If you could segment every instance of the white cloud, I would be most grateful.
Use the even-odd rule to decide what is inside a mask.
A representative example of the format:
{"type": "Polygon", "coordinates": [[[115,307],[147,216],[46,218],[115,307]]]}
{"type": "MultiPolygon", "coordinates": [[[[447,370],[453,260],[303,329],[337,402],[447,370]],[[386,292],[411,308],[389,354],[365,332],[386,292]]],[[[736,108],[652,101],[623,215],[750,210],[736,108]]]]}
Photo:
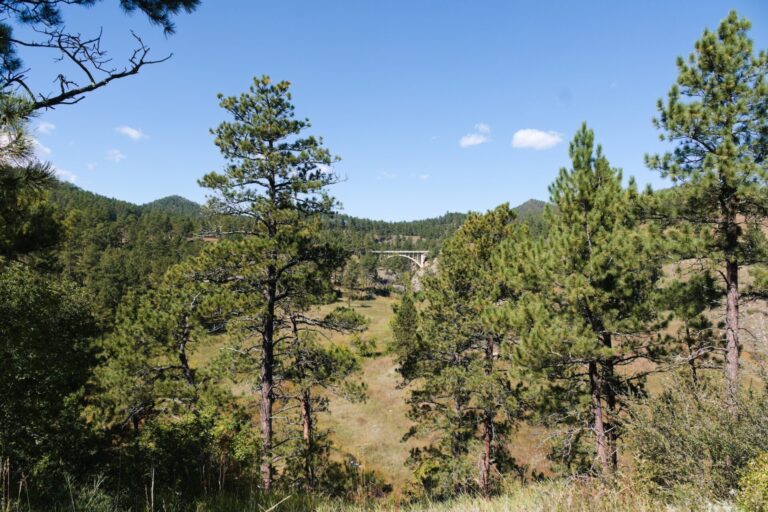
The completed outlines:
{"type": "Polygon", "coordinates": [[[459,142],[460,147],[465,148],[485,143],[489,141],[489,139],[486,135],[477,133],[471,133],[473,134],[468,134],[462,137],[459,142]]]}
{"type": "Polygon", "coordinates": [[[37,140],[33,138],[32,140],[34,148],[35,153],[39,159],[45,159],[51,155],[52,151],[50,148],[44,145],[37,140]]]}
{"type": "Polygon", "coordinates": [[[516,148],[527,148],[537,150],[543,150],[553,147],[562,141],[562,135],[554,131],[544,131],[528,128],[530,129],[521,129],[514,133],[512,141],[512,146],[516,148]]]}
{"type": "Polygon", "coordinates": [[[398,178],[397,174],[385,171],[380,173],[376,176],[376,180],[380,181],[383,180],[394,180],[398,178]]]}
{"type": "Polygon", "coordinates": [[[109,149],[106,154],[106,159],[115,163],[118,163],[126,158],[126,155],[121,152],[120,150],[116,149],[109,149]]]}
{"type": "Polygon", "coordinates": [[[97,168],[97,164],[92,162],[91,162],[86,165],[86,166],[88,170],[94,170],[97,168]]]}
{"type": "Polygon", "coordinates": [[[115,131],[132,139],[133,140],[137,141],[148,137],[142,130],[123,125],[116,128],[115,131]]]}
{"type": "Polygon", "coordinates": [[[54,166],[53,168],[55,175],[63,180],[73,183],[77,180],[77,175],[71,172],[54,166]]]}
{"type": "Polygon", "coordinates": [[[489,142],[491,140],[490,135],[490,125],[483,123],[477,123],[475,126],[475,131],[464,136],[459,140],[460,147],[465,148],[478,145],[489,142]]]}
{"type": "Polygon", "coordinates": [[[36,130],[38,133],[46,135],[51,133],[57,128],[54,124],[46,121],[42,121],[37,124],[36,130]]]}
{"type": "Polygon", "coordinates": [[[418,178],[423,181],[429,180],[430,176],[429,174],[421,174],[423,175],[419,175],[418,178]]]}

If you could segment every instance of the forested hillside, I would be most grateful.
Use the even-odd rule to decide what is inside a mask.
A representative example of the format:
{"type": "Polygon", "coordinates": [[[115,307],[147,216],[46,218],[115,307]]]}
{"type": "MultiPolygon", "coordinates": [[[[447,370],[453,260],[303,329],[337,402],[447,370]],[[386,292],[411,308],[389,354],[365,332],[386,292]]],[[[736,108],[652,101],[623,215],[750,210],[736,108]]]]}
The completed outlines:
{"type": "Polygon", "coordinates": [[[99,306],[98,318],[110,323],[117,306],[127,291],[143,289],[173,265],[198,252],[202,242],[195,241],[194,236],[200,229],[199,208],[190,208],[194,203],[178,198],[169,198],[142,206],[100,196],[59,181],[50,192],[50,200],[62,225],[62,241],[55,252],[57,265],[63,276],[83,285],[99,306]]]}
{"type": "MultiPolygon", "coordinates": [[[[142,205],[138,205],[92,193],[65,182],[59,182],[50,190],[50,201],[63,225],[63,238],[55,253],[57,266],[63,275],[83,285],[99,305],[99,318],[108,323],[112,321],[114,313],[123,296],[129,291],[144,289],[171,266],[198,252],[203,242],[200,234],[207,232],[215,220],[203,218],[201,206],[180,196],[170,196],[142,205]]],[[[352,252],[363,253],[367,250],[389,248],[436,250],[445,239],[451,236],[466,218],[466,214],[450,213],[437,218],[405,222],[391,222],[362,219],[340,214],[327,217],[323,225],[330,238],[343,241],[343,246],[352,252]]],[[[544,202],[530,200],[519,207],[520,218],[532,223],[540,222],[544,202]]],[[[407,268],[405,262],[395,261],[396,268],[407,268]]]]}
{"type": "MultiPolygon", "coordinates": [[[[345,245],[349,247],[429,250],[436,251],[444,240],[450,237],[463,223],[467,217],[466,213],[449,212],[439,217],[420,220],[391,222],[358,218],[343,214],[338,214],[326,219],[324,223],[328,230],[336,236],[343,237],[345,245]]],[[[535,200],[529,200],[514,209],[519,221],[528,223],[532,232],[539,235],[542,231],[542,216],[546,202],[535,200]]]]}
{"type": "Polygon", "coordinates": [[[182,215],[194,218],[202,216],[202,209],[200,205],[183,197],[176,195],[162,198],[142,205],[142,210],[149,211],[159,211],[171,214],[182,215]]]}

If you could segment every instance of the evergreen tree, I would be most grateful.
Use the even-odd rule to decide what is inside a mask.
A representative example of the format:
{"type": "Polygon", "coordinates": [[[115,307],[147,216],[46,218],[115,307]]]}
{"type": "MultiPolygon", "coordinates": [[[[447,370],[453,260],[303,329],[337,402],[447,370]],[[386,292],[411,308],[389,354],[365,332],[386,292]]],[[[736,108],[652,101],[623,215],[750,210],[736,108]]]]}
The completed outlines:
{"type": "Polygon", "coordinates": [[[393,316],[390,323],[393,339],[391,350],[398,354],[405,355],[412,350],[411,346],[417,344],[418,336],[418,315],[413,295],[411,292],[406,291],[398,304],[393,306],[393,316]]]}
{"type": "Polygon", "coordinates": [[[424,279],[425,307],[421,314],[418,331],[414,328],[416,312],[410,295],[405,295],[393,323],[393,331],[400,372],[406,381],[415,383],[408,401],[411,406],[409,416],[416,424],[407,436],[430,434],[433,440],[426,448],[414,450],[410,458],[426,491],[436,497],[446,497],[458,492],[479,492],[487,496],[495,489],[499,475],[515,467],[507,451],[507,435],[514,427],[520,412],[516,390],[510,379],[507,365],[498,360],[505,351],[506,332],[499,323],[488,321],[488,315],[500,297],[492,256],[503,241],[515,236],[514,214],[506,204],[483,215],[471,214],[455,235],[444,244],[437,274],[424,279]]]}
{"type": "Polygon", "coordinates": [[[654,334],[657,324],[654,293],[661,274],[660,263],[655,259],[651,236],[635,215],[636,191],[633,181],[627,189],[622,188],[622,172],[611,167],[599,145],[595,152],[593,132],[583,125],[570,144],[571,169],[562,169],[550,189],[551,208],[546,211],[547,237],[541,241],[524,240],[506,244],[502,251],[499,264],[505,271],[509,303],[520,338],[514,357],[518,367],[526,369],[536,380],[537,399],[549,420],[567,424],[571,439],[563,458],[571,465],[577,452],[572,442],[585,432],[593,432],[597,464],[601,471],[608,472],[617,464],[618,421],[623,397],[641,390],[643,373],[633,370],[631,365],[639,359],[658,357],[660,339],[654,334]]]}
{"type": "Polygon", "coordinates": [[[60,241],[61,229],[47,200],[47,192],[55,180],[50,166],[37,160],[34,155],[33,140],[28,131],[28,125],[31,115],[28,103],[12,95],[0,94],[0,131],[6,136],[0,148],[0,260],[13,260],[41,254],[54,247],[60,241]]]}
{"type": "Polygon", "coordinates": [[[752,41],[746,36],[751,24],[732,11],[715,32],[706,30],[688,59],[678,58],[679,75],[665,102],[658,100],[659,117],[653,124],[664,133],[660,136],[676,145],[672,153],[646,157],[648,165],[678,185],[666,201],[664,215],[680,232],[680,256],[687,258],[696,258],[722,276],[726,306],[725,325],[725,373],[727,382],[726,405],[735,414],[737,407],[739,362],[741,346],[739,339],[739,270],[765,259],[766,244],[762,224],[768,214],[768,198],[766,194],[768,143],[768,56],[764,50],[754,55],[752,41]]]}
{"type": "MultiPolygon", "coordinates": [[[[317,334],[309,329],[300,329],[303,323],[306,327],[308,323],[295,316],[292,320],[293,341],[290,345],[285,377],[292,385],[299,408],[299,423],[301,427],[301,443],[293,460],[300,461],[296,474],[302,474],[302,478],[293,477],[295,482],[309,491],[317,491],[320,484],[330,489],[336,484],[317,474],[319,470],[328,467],[330,447],[327,430],[318,429],[317,415],[328,411],[328,393],[339,395],[353,401],[366,400],[365,385],[350,380],[360,369],[359,359],[347,348],[334,344],[322,344],[317,341],[317,334]]],[[[335,311],[316,323],[315,327],[338,332],[347,332],[359,329],[364,323],[362,317],[350,309],[343,308],[335,311]]]]}
{"type": "Polygon", "coordinates": [[[285,360],[279,348],[292,340],[291,321],[322,297],[330,284],[333,273],[343,265],[346,254],[330,244],[318,242],[320,216],[331,213],[336,203],[326,194],[326,187],[337,181],[330,167],[335,160],[316,137],[300,137],[309,125],[308,121],[295,119],[288,82],[272,83],[267,76],[255,79],[249,91],[237,97],[219,97],[223,108],[234,117],[232,121],[223,122],[214,130],[215,142],[228,162],[224,173],[209,173],[200,183],[216,192],[209,200],[209,208],[217,214],[236,217],[245,220],[237,235],[244,236],[243,240],[220,243],[204,254],[212,268],[219,268],[220,282],[231,294],[230,310],[234,315],[228,327],[240,345],[236,352],[244,355],[248,362],[240,369],[257,372],[260,403],[259,413],[262,437],[261,471],[263,488],[268,491],[273,484],[275,452],[273,424],[275,400],[279,397],[283,403],[288,397],[276,394],[284,383],[285,360]]]}
{"type": "Polygon", "coordinates": [[[190,502],[216,484],[218,491],[234,491],[251,483],[259,448],[257,436],[250,415],[222,382],[217,357],[201,364],[201,357],[192,358],[220,338],[212,336],[222,329],[219,291],[197,257],[171,268],[152,289],[142,294],[134,292],[127,295],[119,308],[115,329],[103,342],[101,354],[102,363],[95,369],[93,381],[96,385],[87,414],[94,426],[108,435],[107,464],[101,469],[117,477],[132,494],[141,495],[147,484],[157,486],[160,493],[176,493],[190,502]],[[148,468],[153,472],[151,478],[146,477],[148,468]]]}
{"type": "Polygon", "coordinates": [[[221,326],[213,289],[204,282],[209,278],[195,266],[195,259],[171,268],[154,288],[142,295],[133,292],[127,296],[119,308],[115,330],[105,341],[102,355],[104,362],[97,370],[96,375],[100,390],[97,399],[106,428],[116,425],[131,425],[136,433],[149,420],[160,415],[168,416],[193,410],[200,394],[201,378],[190,360],[190,353],[206,341],[206,336],[221,326]]]}
{"type": "Polygon", "coordinates": [[[12,262],[0,267],[0,357],[3,362],[0,372],[0,455],[12,461],[12,474],[6,475],[8,486],[13,480],[37,498],[36,493],[54,492],[64,472],[78,473],[87,469],[90,453],[89,435],[81,416],[87,382],[96,358],[91,340],[97,333],[88,298],[72,283],[36,272],[24,264],[12,262]]]}

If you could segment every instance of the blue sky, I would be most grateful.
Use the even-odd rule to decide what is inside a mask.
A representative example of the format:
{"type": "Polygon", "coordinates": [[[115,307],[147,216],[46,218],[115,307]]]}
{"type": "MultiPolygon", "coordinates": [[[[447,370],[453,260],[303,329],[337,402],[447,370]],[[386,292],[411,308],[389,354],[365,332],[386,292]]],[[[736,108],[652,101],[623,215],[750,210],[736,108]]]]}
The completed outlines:
{"type": "MultiPolygon", "coordinates": [[[[103,25],[106,45],[117,62],[129,54],[131,28],[143,36],[157,58],[173,51],[173,59],[89,95],[82,103],[44,113],[34,121],[42,153],[68,178],[84,189],[138,203],[177,193],[203,203],[207,192],[196,185],[198,177],[223,165],[208,130],[226,118],[216,101],[216,93],[237,94],[247,89],[254,74],[291,81],[298,115],[312,120],[311,134],[322,135],[328,148],[343,159],[335,168],[346,180],[332,189],[348,214],[383,219],[417,219],[453,211],[486,210],[506,201],[516,205],[530,198],[547,199],[547,186],[568,162],[566,144],[583,120],[588,122],[612,163],[643,184],[664,185],[643,163],[643,154],[664,149],[651,123],[657,98],[664,97],[676,77],[675,57],[688,54],[705,27],[714,28],[732,7],[753,21],[752,37],[758,49],[768,49],[768,2],[761,0],[729,1],[545,2],[414,0],[367,2],[315,1],[205,0],[195,13],[177,18],[177,33],[167,39],[140,16],[123,16],[114,0],[107,0],[93,9],[71,8],[64,11],[67,23],[86,34],[103,25]]],[[[36,88],[46,89],[59,71],[51,56],[22,51],[36,88]]]]}

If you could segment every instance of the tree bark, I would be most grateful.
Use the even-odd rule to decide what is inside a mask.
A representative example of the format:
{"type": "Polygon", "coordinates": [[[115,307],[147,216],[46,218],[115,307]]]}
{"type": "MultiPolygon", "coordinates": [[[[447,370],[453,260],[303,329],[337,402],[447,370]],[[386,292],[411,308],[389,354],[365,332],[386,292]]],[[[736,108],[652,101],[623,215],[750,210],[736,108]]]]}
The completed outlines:
{"type": "Polygon", "coordinates": [[[185,379],[190,386],[195,387],[195,373],[190,366],[186,351],[186,348],[190,340],[191,328],[189,318],[189,314],[184,313],[183,319],[184,326],[182,332],[181,338],[177,346],[178,356],[179,362],[185,379]]]}
{"type": "MultiPolygon", "coordinates": [[[[606,418],[604,422],[605,427],[608,456],[610,464],[610,470],[615,471],[618,466],[618,436],[616,419],[617,400],[615,370],[613,360],[609,359],[602,364],[604,373],[602,381],[607,411],[606,418]]],[[[612,337],[610,333],[606,333],[603,338],[603,343],[606,348],[612,348],[612,337]]]]}
{"type": "Polygon", "coordinates": [[[731,415],[736,416],[738,411],[738,395],[739,385],[738,381],[740,352],[739,335],[739,297],[738,274],[739,266],[734,256],[730,256],[726,262],[726,359],[725,363],[726,381],[726,406],[731,415]]]}
{"type": "Polygon", "coordinates": [[[273,457],[272,451],[273,429],[272,423],[274,396],[274,380],[273,376],[274,364],[274,324],[276,289],[276,268],[271,265],[268,269],[267,298],[267,310],[265,316],[262,343],[261,380],[260,385],[261,396],[260,413],[260,420],[262,439],[262,452],[260,469],[264,491],[269,491],[272,485],[273,473],[272,461],[273,457]]]}
{"type": "Polygon", "coordinates": [[[301,399],[301,411],[303,427],[303,438],[305,446],[305,457],[304,466],[307,489],[310,490],[314,488],[314,476],[312,458],[314,450],[313,441],[313,422],[312,415],[311,394],[309,390],[302,390],[301,399]]]}
{"type": "Polygon", "coordinates": [[[590,385],[592,415],[593,417],[593,429],[595,433],[597,461],[603,474],[607,474],[610,468],[606,439],[606,434],[603,416],[601,391],[602,385],[598,370],[597,362],[589,362],[588,370],[590,385]]]}
{"type": "Polygon", "coordinates": [[[686,321],[685,329],[686,333],[686,344],[688,348],[688,361],[689,367],[691,374],[691,381],[695,388],[699,387],[698,386],[698,376],[696,364],[696,359],[694,356],[694,352],[695,344],[691,334],[689,324],[687,320],[686,321]]]}
{"type": "MultiPolygon", "coordinates": [[[[490,494],[491,490],[490,477],[492,458],[493,430],[493,410],[489,408],[484,409],[483,426],[484,430],[483,435],[483,446],[484,446],[481,477],[481,492],[487,498],[490,494]]],[[[488,378],[491,374],[493,369],[494,348],[495,346],[493,337],[489,337],[486,344],[485,365],[485,373],[488,378]]]]}

